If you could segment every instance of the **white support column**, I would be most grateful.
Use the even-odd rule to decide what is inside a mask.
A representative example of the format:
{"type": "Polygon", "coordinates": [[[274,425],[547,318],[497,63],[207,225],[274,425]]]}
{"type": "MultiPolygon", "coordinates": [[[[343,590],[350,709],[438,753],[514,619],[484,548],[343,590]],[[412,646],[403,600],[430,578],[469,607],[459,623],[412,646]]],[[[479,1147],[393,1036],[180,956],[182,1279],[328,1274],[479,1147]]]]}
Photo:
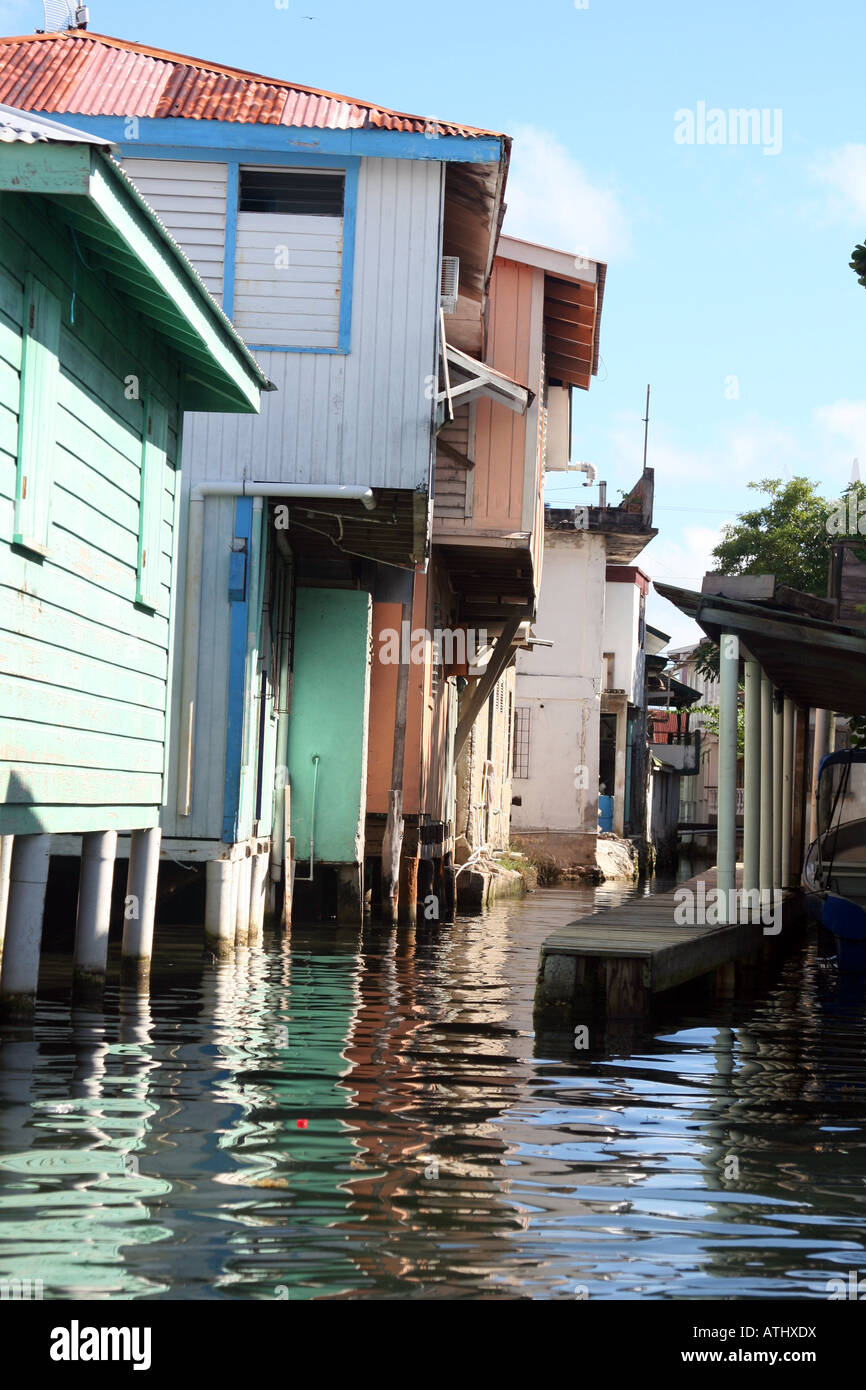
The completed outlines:
{"type": "Polygon", "coordinates": [[[44,904],[50,857],[51,836],[45,834],[15,835],[12,852],[5,940],[0,983],[0,1004],[5,1012],[28,1013],[34,1010],[38,981],[44,904]]]}
{"type": "Polygon", "coordinates": [[[814,841],[817,837],[817,800],[818,772],[821,761],[830,748],[831,724],[836,724],[828,710],[814,709],[814,728],[810,815],[809,841],[814,841]]]}
{"type": "Polygon", "coordinates": [[[744,770],[744,832],[743,839],[744,859],[743,892],[755,892],[759,887],[761,742],[761,671],[758,662],[748,658],[745,663],[745,747],[744,770]]]}
{"type": "Polygon", "coordinates": [[[759,886],[762,897],[762,904],[771,905],[773,881],[773,686],[768,677],[762,674],[761,693],[761,747],[762,753],[761,774],[760,839],[759,866],[759,886]]]}
{"type": "Polygon", "coordinates": [[[0,836],[0,961],[2,961],[2,956],[8,901],[12,854],[14,837],[10,835],[0,836]]]}
{"type": "Polygon", "coordinates": [[[625,799],[627,752],[627,722],[628,718],[627,703],[624,701],[616,713],[614,795],[614,833],[623,838],[626,814],[625,799]]]}
{"type": "Polygon", "coordinates": [[[268,884],[269,854],[264,852],[253,856],[251,863],[251,882],[249,928],[249,944],[260,944],[262,940],[266,902],[266,892],[268,884]]]}
{"type": "Polygon", "coordinates": [[[227,959],[233,955],[235,935],[236,897],[236,884],[235,867],[231,860],[225,859],[209,860],[206,867],[205,939],[207,947],[220,959],[227,959]]]}
{"type": "Polygon", "coordinates": [[[784,702],[783,723],[783,778],[782,801],[782,848],[781,885],[783,889],[790,887],[793,820],[793,792],[796,707],[792,699],[786,698],[784,702]]]}
{"type": "Polygon", "coordinates": [[[736,794],[738,739],[738,698],[739,642],[737,636],[722,633],[720,645],[720,687],[717,824],[717,885],[721,897],[720,920],[729,921],[736,915],[728,911],[731,890],[736,889],[736,794]]]}
{"type": "Polygon", "coordinates": [[[74,987],[100,986],[104,982],[106,971],[112,891],[117,842],[117,831],[85,833],[82,837],[82,850],[74,953],[74,987]]]}
{"type": "Polygon", "coordinates": [[[250,927],[250,912],[252,859],[250,855],[246,855],[237,864],[237,879],[238,883],[235,924],[235,946],[243,946],[248,944],[250,927]]]}
{"type": "Polygon", "coordinates": [[[161,835],[160,827],[133,830],[131,836],[122,950],[122,973],[145,980],[149,973],[152,953],[161,835]]]}
{"type": "Polygon", "coordinates": [[[782,842],[784,769],[783,758],[783,703],[774,690],[773,717],[773,880],[772,885],[774,889],[780,889],[782,882],[782,842]]]}

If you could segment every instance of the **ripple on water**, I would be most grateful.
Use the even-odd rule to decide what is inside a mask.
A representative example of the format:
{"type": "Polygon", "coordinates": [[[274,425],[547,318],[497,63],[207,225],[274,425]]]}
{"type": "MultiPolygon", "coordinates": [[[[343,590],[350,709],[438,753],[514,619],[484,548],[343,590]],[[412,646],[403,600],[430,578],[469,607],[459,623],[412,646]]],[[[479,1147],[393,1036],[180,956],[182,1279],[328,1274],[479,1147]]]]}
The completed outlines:
{"type": "Polygon", "coordinates": [[[274,938],[226,966],[201,958],[198,929],[164,929],[150,998],[108,989],[104,1012],[69,1012],[61,982],[39,1006],[32,1035],[9,1030],[0,1047],[0,1277],[42,1278],[46,1297],[340,1298],[349,1297],[824,1298],[829,1276],[866,1268],[866,1000],[852,981],[840,981],[812,944],[804,947],[750,1004],[707,1004],[700,1016],[669,1017],[613,1048],[581,1054],[533,1036],[531,1011],[538,951],[554,917],[620,901],[632,890],[609,885],[602,890],[552,888],[445,929],[350,934],[295,928],[291,942],[274,938]]]}

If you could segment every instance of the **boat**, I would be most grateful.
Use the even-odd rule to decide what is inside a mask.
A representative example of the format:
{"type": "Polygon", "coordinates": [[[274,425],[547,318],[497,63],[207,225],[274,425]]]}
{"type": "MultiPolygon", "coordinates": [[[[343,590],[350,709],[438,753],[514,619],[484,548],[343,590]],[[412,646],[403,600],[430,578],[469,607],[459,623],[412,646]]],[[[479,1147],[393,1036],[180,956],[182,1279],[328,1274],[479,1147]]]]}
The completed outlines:
{"type": "Polygon", "coordinates": [[[866,750],[846,750],[827,754],[819,764],[817,794],[817,837],[809,847],[803,871],[803,883],[812,912],[836,938],[838,963],[841,970],[866,972],[866,750]]]}

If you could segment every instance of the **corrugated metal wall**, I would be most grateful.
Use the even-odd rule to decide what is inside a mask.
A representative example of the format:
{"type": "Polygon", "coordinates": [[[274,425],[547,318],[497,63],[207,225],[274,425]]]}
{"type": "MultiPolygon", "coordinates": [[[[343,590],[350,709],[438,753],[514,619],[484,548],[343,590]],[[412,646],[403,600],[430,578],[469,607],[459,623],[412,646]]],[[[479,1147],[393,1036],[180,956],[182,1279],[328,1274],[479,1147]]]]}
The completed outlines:
{"type": "MultiPolygon", "coordinates": [[[[364,159],[360,171],[354,274],[351,353],[347,356],[299,352],[257,352],[258,359],[279,390],[263,396],[261,416],[188,415],[185,420],[183,451],[183,501],[178,574],[185,576],[188,496],[192,482],[205,478],[322,483],[361,483],[379,487],[426,490],[429,485],[432,407],[428,386],[436,364],[442,184],[442,165],[436,162],[364,159]]],[[[234,527],[234,501],[213,498],[206,501],[199,670],[192,809],[189,818],[176,815],[177,751],[172,746],[170,783],[161,825],[166,836],[221,839],[223,820],[229,648],[228,563],[234,527]]],[[[183,578],[178,586],[176,626],[177,641],[171,738],[176,741],[180,724],[180,652],[184,621],[183,578]]]]}
{"type": "Polygon", "coordinates": [[[195,265],[212,295],[220,302],[222,297],[226,210],[227,169],[225,164],[214,161],[155,160],[129,157],[122,160],[123,167],[195,265]]]}
{"type": "Polygon", "coordinates": [[[429,480],[432,403],[427,391],[435,366],[439,280],[442,165],[436,162],[364,159],[360,170],[353,289],[351,352],[347,355],[257,351],[258,359],[279,390],[264,397],[260,417],[189,416],[183,468],[196,478],[239,478],[245,474],[260,480],[320,483],[361,483],[379,487],[427,490],[429,480]]]}

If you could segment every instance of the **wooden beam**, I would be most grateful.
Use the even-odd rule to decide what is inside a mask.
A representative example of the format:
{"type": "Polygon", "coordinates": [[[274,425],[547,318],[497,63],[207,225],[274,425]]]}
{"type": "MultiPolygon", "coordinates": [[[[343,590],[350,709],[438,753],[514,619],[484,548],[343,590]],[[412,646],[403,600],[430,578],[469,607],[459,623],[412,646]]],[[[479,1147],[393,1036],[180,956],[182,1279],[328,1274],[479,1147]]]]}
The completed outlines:
{"type": "Polygon", "coordinates": [[[456,762],[467,740],[478,713],[510,660],[512,653],[512,642],[525,618],[523,614],[506,620],[501,634],[493,649],[486,668],[470,698],[466,710],[459,720],[455,736],[454,758],[456,762]]]}
{"type": "Polygon", "coordinates": [[[437,439],[437,453],[441,452],[447,457],[458,463],[468,471],[473,469],[475,465],[474,461],[445,441],[439,436],[437,439]]]}

